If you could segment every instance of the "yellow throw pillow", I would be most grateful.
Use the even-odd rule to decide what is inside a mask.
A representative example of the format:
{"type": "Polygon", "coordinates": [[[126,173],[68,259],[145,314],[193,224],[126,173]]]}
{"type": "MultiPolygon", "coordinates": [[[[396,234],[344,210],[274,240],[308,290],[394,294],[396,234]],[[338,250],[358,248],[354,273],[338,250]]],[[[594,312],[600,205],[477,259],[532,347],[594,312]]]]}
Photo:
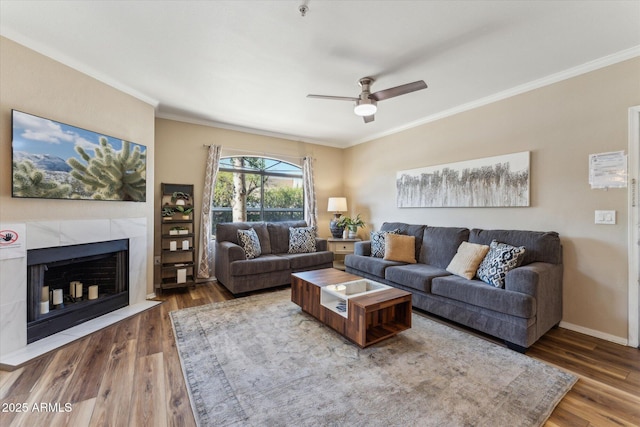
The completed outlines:
{"type": "Polygon", "coordinates": [[[458,249],[456,254],[451,261],[446,270],[454,274],[471,280],[475,275],[480,264],[490,249],[488,245],[483,245],[466,242],[462,242],[458,249]]]}
{"type": "Polygon", "coordinates": [[[410,236],[390,233],[385,235],[385,248],[384,259],[394,261],[410,263],[416,263],[415,252],[415,236],[410,236]]]}

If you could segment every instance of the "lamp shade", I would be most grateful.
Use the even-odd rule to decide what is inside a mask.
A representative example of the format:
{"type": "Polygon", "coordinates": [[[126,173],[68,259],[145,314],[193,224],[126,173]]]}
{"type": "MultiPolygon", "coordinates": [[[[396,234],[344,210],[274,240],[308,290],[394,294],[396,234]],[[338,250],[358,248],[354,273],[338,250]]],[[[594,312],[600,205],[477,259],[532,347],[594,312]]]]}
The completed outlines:
{"type": "Polygon", "coordinates": [[[345,197],[330,197],[328,200],[328,206],[327,210],[330,212],[346,212],[347,210],[347,202],[345,197]]]}

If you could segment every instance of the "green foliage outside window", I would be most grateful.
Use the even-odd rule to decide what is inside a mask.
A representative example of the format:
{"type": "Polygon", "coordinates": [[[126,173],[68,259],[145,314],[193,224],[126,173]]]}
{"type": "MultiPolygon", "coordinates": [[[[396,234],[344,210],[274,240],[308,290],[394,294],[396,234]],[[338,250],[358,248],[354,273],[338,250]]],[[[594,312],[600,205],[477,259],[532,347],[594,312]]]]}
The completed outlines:
{"type": "Polygon", "coordinates": [[[255,221],[272,221],[301,220],[304,216],[304,197],[302,185],[302,172],[300,167],[284,162],[266,158],[244,157],[222,159],[219,172],[217,177],[212,210],[212,228],[215,234],[215,225],[220,222],[255,221]]]}

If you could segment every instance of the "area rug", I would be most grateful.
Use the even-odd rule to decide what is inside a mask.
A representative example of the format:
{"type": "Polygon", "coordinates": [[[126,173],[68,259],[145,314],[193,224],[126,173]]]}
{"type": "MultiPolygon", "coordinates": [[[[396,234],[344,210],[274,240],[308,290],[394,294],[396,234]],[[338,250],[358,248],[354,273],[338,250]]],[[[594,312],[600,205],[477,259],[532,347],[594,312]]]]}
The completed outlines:
{"type": "Polygon", "coordinates": [[[413,313],[411,329],[371,347],[361,349],[305,313],[290,300],[290,290],[285,290],[175,311],[170,313],[195,419],[199,426],[536,426],[543,424],[557,404],[577,380],[575,376],[521,354],[413,313]]]}

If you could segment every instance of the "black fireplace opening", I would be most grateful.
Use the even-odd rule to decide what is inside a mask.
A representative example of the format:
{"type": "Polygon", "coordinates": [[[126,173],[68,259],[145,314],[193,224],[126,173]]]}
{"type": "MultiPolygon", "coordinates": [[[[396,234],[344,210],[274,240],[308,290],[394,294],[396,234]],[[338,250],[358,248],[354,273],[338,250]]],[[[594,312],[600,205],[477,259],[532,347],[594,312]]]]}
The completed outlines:
{"type": "Polygon", "coordinates": [[[30,343],[129,305],[129,239],[29,250],[27,256],[27,342],[30,343]]]}

